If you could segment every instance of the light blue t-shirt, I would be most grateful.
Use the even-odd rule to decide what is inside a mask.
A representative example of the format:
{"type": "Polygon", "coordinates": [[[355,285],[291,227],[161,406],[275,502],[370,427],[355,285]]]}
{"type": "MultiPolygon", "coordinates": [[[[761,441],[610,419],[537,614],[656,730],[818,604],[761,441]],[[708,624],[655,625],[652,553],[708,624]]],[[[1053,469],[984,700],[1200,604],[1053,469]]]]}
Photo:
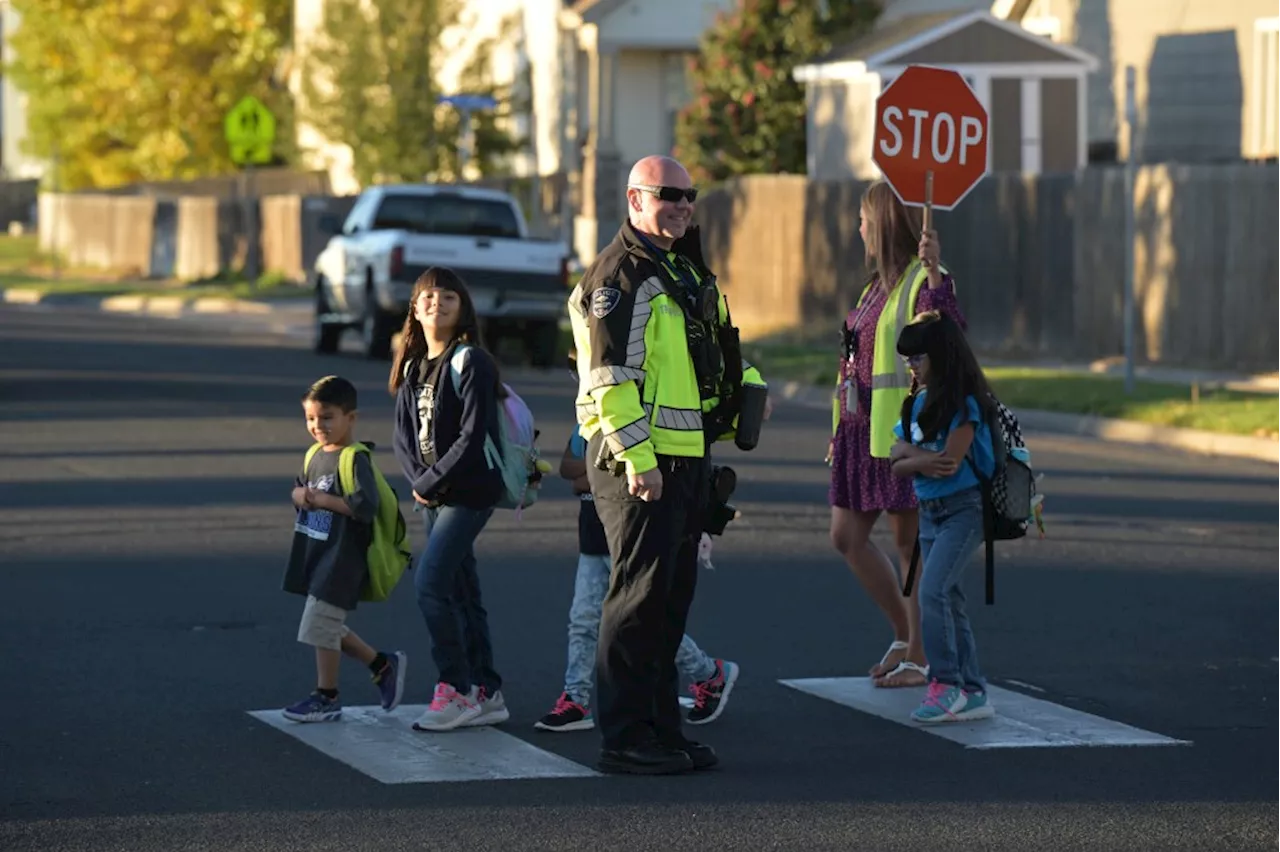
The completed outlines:
{"type": "Polygon", "coordinates": [[[570,452],[573,457],[577,459],[585,459],[587,448],[587,441],[581,436],[579,424],[574,424],[570,440],[570,452]]]}
{"type": "MultiPolygon", "coordinates": [[[[983,419],[976,400],[972,395],[965,398],[966,411],[958,413],[948,428],[940,431],[934,440],[925,443],[918,419],[925,402],[926,392],[922,390],[918,393],[913,406],[910,423],[912,443],[929,451],[938,452],[944,449],[949,433],[965,423],[974,423],[975,433],[969,457],[976,462],[984,477],[989,477],[993,474],[995,466],[992,438],[989,427],[983,419]]],[[[913,478],[914,489],[918,500],[936,499],[979,486],[980,483],[969,462],[962,460],[956,472],[947,478],[935,478],[918,475],[913,478]]],[[[900,422],[894,425],[894,434],[900,439],[904,439],[900,422]]]]}

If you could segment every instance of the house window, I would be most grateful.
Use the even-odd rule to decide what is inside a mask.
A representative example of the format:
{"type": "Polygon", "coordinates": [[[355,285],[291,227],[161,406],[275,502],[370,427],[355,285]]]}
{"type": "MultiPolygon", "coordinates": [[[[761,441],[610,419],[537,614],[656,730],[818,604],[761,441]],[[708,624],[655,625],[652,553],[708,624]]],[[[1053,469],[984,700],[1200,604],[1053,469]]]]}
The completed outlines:
{"type": "Polygon", "coordinates": [[[1280,146],[1277,103],[1280,99],[1280,18],[1258,19],[1254,27],[1252,72],[1250,84],[1249,109],[1252,145],[1252,156],[1259,159],[1276,157],[1280,146]]]}

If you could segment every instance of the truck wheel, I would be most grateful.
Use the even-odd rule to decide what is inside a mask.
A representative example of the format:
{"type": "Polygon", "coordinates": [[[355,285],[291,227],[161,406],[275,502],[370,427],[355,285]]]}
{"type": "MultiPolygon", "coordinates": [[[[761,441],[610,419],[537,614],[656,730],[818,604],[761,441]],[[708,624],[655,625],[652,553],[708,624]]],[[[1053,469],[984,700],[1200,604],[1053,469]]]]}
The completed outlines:
{"type": "Polygon", "coordinates": [[[559,324],[553,321],[530,325],[526,332],[526,347],[531,364],[535,367],[545,368],[555,366],[559,361],[559,324]]]}
{"type": "Polygon", "coordinates": [[[394,333],[394,325],[391,317],[378,306],[371,292],[366,296],[364,313],[361,324],[362,346],[365,354],[368,358],[376,360],[388,360],[391,355],[391,346],[394,333]]]}
{"type": "Polygon", "coordinates": [[[324,279],[320,278],[317,282],[316,290],[313,347],[317,353],[326,354],[332,354],[338,351],[341,336],[343,329],[342,325],[324,321],[324,317],[330,312],[324,293],[324,279]]]}

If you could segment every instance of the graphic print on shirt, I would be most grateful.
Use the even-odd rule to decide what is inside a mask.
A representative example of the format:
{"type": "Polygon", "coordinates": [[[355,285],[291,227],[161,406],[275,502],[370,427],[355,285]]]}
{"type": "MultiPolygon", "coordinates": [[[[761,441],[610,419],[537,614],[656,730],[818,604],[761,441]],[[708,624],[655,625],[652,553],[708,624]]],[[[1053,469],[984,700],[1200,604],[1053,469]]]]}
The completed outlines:
{"type": "MultiPolygon", "coordinates": [[[[295,532],[301,533],[315,540],[322,541],[327,541],[331,532],[333,521],[333,513],[327,510],[317,509],[299,509],[295,523],[295,532]]],[[[327,474],[314,481],[308,483],[308,487],[321,492],[331,493],[335,482],[335,477],[331,474],[327,474]]]]}
{"type": "Polygon", "coordinates": [[[435,405],[435,387],[432,382],[428,381],[422,385],[418,395],[418,409],[420,424],[418,437],[420,450],[423,460],[429,463],[434,463],[436,456],[432,423],[435,405]]]}

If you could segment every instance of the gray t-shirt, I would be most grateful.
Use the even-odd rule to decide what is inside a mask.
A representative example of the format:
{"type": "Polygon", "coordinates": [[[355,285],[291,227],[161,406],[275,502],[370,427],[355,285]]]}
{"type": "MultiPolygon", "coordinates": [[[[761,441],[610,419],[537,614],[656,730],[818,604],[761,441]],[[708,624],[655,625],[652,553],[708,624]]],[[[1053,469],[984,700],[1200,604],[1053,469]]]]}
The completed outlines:
{"type": "Polygon", "coordinates": [[[284,591],[302,595],[309,595],[345,610],[355,609],[368,574],[367,553],[372,534],[372,522],[378,511],[378,493],[370,456],[362,451],[355,456],[355,477],[358,488],[353,494],[343,495],[338,475],[338,467],[341,451],[324,451],[317,451],[297,485],[308,485],[317,490],[343,497],[354,514],[350,517],[325,510],[297,510],[292,546],[283,584],[284,591]]]}

